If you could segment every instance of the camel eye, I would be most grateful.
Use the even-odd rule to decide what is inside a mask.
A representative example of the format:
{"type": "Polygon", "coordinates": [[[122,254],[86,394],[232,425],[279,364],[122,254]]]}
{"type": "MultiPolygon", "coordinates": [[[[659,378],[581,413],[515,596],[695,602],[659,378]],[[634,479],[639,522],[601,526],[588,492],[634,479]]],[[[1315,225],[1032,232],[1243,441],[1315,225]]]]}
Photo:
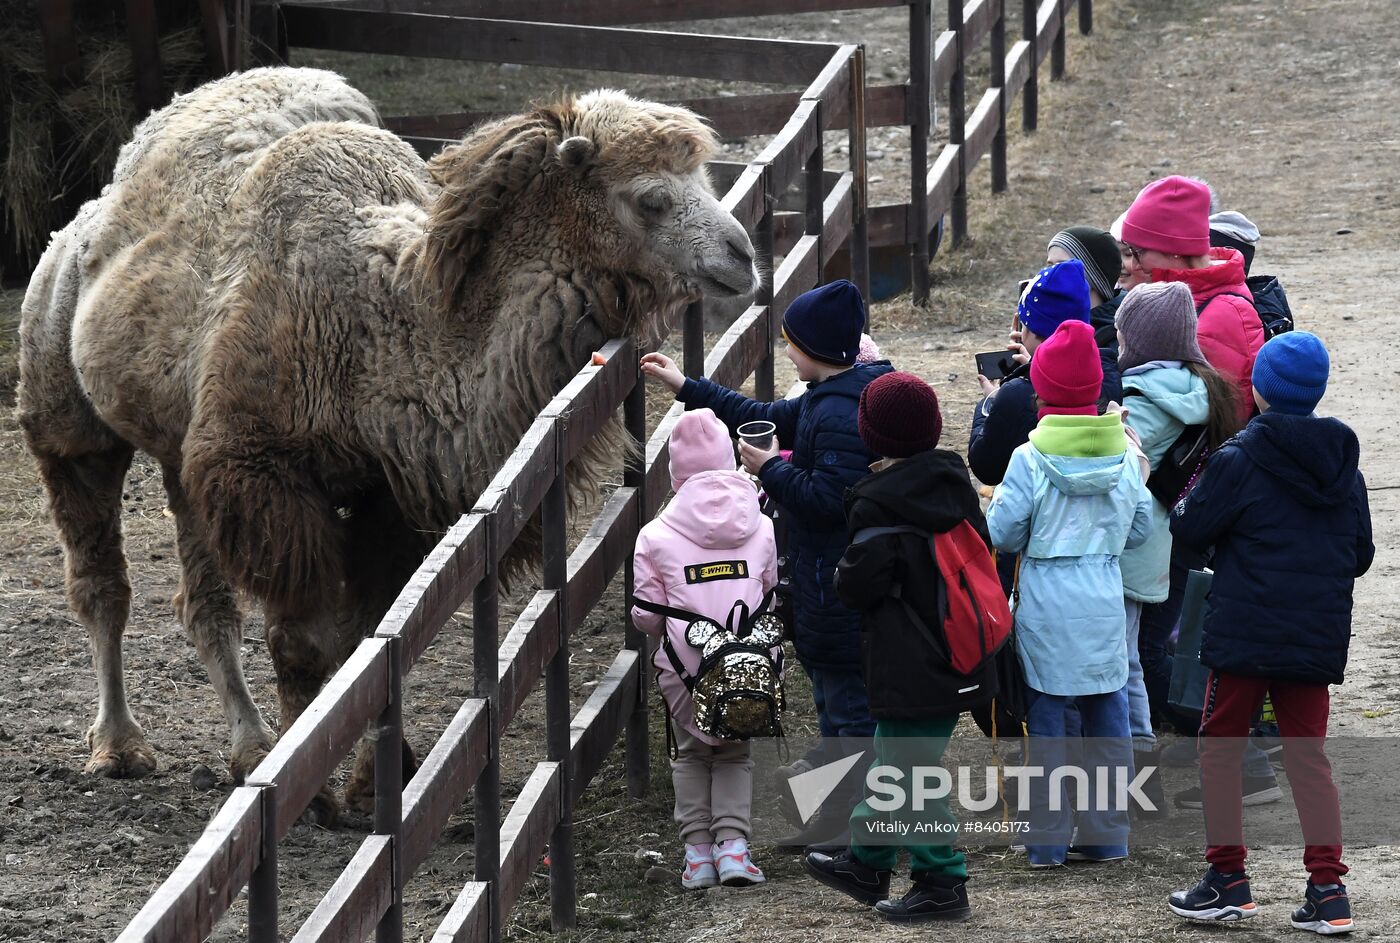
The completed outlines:
{"type": "Polygon", "coordinates": [[[664,192],[652,191],[640,194],[638,198],[638,206],[643,217],[650,221],[657,221],[671,210],[673,204],[671,200],[664,192]]]}

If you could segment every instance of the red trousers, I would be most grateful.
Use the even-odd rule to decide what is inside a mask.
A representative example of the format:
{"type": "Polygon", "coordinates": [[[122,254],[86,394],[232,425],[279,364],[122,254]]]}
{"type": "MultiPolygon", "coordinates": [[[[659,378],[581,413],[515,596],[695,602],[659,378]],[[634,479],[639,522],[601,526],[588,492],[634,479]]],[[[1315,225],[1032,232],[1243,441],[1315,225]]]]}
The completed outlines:
{"type": "Polygon", "coordinates": [[[1247,853],[1243,843],[1241,760],[1253,717],[1267,694],[1271,696],[1284,745],[1285,768],[1305,840],[1304,864],[1314,884],[1338,883],[1348,869],[1341,860],[1341,816],[1338,795],[1324,748],[1329,709],[1329,693],[1326,684],[1305,684],[1214,673],[1208,679],[1199,740],[1203,801],[1208,845],[1206,857],[1219,873],[1243,872],[1247,853]]]}

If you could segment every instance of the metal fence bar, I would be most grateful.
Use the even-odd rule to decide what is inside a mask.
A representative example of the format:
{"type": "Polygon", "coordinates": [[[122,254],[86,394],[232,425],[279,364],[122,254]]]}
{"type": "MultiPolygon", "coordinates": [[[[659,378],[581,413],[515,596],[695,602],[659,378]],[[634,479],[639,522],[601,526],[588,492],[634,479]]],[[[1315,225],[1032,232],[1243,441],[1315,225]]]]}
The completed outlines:
{"type": "Polygon", "coordinates": [[[967,232],[967,202],[965,150],[962,145],[965,141],[965,96],[966,50],[964,46],[964,31],[963,8],[961,0],[948,0],[948,12],[949,28],[954,34],[952,39],[955,66],[950,80],[949,93],[949,143],[957,148],[955,172],[955,184],[951,206],[953,245],[960,245],[967,232]]]}
{"type": "Polygon", "coordinates": [[[932,67],[932,0],[913,0],[909,11],[911,84],[909,125],[911,172],[909,217],[913,231],[909,235],[912,297],[915,304],[927,304],[929,294],[930,226],[926,181],[928,165],[927,150],[931,127],[932,107],[931,71],[932,67]]]}
{"type": "Polygon", "coordinates": [[[557,649],[547,665],[545,675],[547,726],[547,758],[560,764],[560,818],[553,828],[549,841],[550,855],[549,875],[552,927],[557,934],[576,925],[576,882],[572,820],[573,796],[569,786],[569,727],[571,712],[569,684],[569,645],[570,621],[567,617],[568,568],[567,533],[567,499],[563,465],[556,467],[554,483],[546,494],[542,508],[544,588],[558,593],[557,649]]]}
{"type": "Polygon", "coordinates": [[[390,853],[391,896],[389,905],[376,927],[375,936],[376,943],[403,943],[403,917],[404,835],[402,809],[403,789],[403,770],[402,659],[403,641],[401,637],[391,637],[387,642],[389,694],[387,702],[378,719],[374,755],[375,766],[374,779],[375,788],[374,833],[391,838],[390,853]]]}

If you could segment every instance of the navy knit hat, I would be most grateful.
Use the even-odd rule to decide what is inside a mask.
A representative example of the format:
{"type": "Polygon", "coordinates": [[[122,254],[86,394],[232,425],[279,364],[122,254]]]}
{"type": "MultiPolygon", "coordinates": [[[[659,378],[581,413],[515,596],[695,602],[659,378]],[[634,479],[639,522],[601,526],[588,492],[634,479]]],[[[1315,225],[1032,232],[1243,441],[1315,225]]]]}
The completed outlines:
{"type": "Polygon", "coordinates": [[[1092,289],[1106,300],[1114,297],[1116,283],[1121,271],[1121,256],[1116,242],[1109,232],[1090,226],[1075,226],[1057,233],[1050,241],[1046,249],[1060,248],[1085,265],[1086,276],[1092,289]]]}
{"type": "Polygon", "coordinates": [[[871,452],[884,458],[906,458],[937,447],[942,432],[942,417],[935,391],[923,380],[911,374],[897,371],[884,374],[865,386],[859,399],[857,420],[859,437],[871,452]]]}
{"type": "Polygon", "coordinates": [[[1060,324],[1070,320],[1089,323],[1091,309],[1088,285],[1083,264],[1076,258],[1043,268],[1021,296],[1018,305],[1019,319],[1024,326],[1043,338],[1052,336],[1060,324]]]}
{"type": "Polygon", "coordinates": [[[1274,337],[1261,347],[1255,361],[1252,378],[1253,386],[1268,404],[1270,411],[1291,415],[1306,416],[1312,413],[1325,392],[1330,366],[1327,350],[1317,335],[1304,331],[1291,331],[1274,337]]]}
{"type": "Polygon", "coordinates": [[[782,328],[784,337],[805,354],[813,359],[836,366],[850,366],[855,363],[866,318],[865,305],[858,288],[848,280],[838,280],[803,293],[791,303],[784,314],[782,328]]]}

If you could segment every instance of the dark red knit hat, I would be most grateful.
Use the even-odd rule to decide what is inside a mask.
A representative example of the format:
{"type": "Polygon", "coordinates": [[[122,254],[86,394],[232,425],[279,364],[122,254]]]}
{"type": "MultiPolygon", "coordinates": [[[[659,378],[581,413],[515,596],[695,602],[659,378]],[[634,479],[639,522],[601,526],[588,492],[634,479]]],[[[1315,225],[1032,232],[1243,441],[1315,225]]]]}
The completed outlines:
{"type": "Polygon", "coordinates": [[[942,419],[936,394],[932,387],[916,376],[903,372],[891,372],[878,377],[865,387],[859,400],[858,417],[858,431],[863,442],[870,451],[883,458],[905,458],[937,447],[941,435],[942,419]]]}

